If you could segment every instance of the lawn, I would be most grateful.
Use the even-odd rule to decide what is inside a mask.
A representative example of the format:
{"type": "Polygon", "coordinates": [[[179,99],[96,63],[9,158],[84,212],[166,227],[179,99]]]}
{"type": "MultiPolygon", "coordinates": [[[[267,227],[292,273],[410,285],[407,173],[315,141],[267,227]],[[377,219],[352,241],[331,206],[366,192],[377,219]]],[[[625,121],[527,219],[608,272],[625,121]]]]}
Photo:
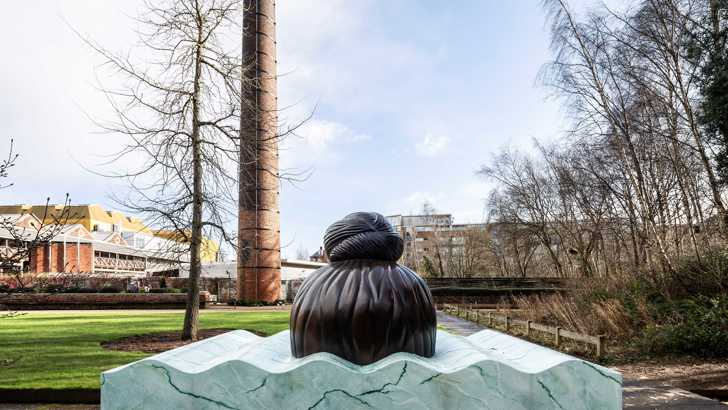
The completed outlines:
{"type": "MultiPolygon", "coordinates": [[[[90,311],[81,313],[34,313],[8,318],[0,318],[0,388],[98,388],[100,372],[149,356],[149,354],[106,350],[100,346],[101,342],[128,336],[163,331],[172,331],[182,329],[183,313],[138,312],[90,311]]],[[[289,312],[201,312],[200,328],[229,328],[253,330],[267,334],[274,334],[288,327],[289,312]]]]}

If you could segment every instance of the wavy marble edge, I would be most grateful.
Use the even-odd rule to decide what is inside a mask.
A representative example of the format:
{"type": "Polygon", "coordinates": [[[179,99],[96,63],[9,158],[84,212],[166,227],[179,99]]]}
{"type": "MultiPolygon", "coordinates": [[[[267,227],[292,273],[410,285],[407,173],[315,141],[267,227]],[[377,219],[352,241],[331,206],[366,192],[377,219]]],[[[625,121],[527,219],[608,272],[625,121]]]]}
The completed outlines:
{"type": "Polygon", "coordinates": [[[313,363],[325,363],[359,374],[375,373],[404,362],[412,362],[439,374],[455,374],[467,368],[484,366],[492,362],[506,366],[515,371],[536,376],[553,371],[558,368],[582,364],[615,383],[622,384],[622,374],[616,371],[500,332],[486,329],[466,337],[456,336],[438,329],[436,355],[431,359],[407,353],[396,353],[370,365],[360,366],[323,351],[297,360],[290,355],[289,344],[289,331],[283,331],[269,337],[261,337],[244,330],[236,330],[149,357],[102,373],[101,378],[102,386],[106,376],[121,372],[130,367],[144,366],[163,367],[183,374],[194,375],[213,374],[218,366],[239,364],[253,367],[261,371],[273,374],[288,373],[313,363]],[[242,347],[236,351],[230,351],[230,346],[236,344],[242,347]],[[263,353],[278,355],[278,359],[266,357],[263,353]],[[191,362],[187,356],[194,356],[199,361],[191,362]],[[536,358],[542,359],[540,363],[533,363],[536,358]]]}

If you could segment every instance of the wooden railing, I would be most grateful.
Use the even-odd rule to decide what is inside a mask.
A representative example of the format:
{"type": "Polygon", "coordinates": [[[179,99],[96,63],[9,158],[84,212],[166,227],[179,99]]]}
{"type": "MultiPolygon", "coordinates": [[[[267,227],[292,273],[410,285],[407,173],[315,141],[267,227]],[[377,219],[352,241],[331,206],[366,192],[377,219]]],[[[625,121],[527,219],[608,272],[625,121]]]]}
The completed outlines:
{"type": "Polygon", "coordinates": [[[95,256],[94,259],[94,265],[95,269],[123,270],[124,271],[142,271],[146,268],[144,260],[117,259],[115,258],[95,256]]]}
{"type": "Polygon", "coordinates": [[[424,279],[430,288],[461,288],[496,289],[566,289],[573,286],[573,280],[561,278],[531,278],[509,277],[478,277],[472,278],[434,277],[429,277],[424,279]]]}
{"type": "Polygon", "coordinates": [[[533,337],[535,331],[553,335],[554,339],[554,343],[557,348],[561,345],[564,338],[594,346],[595,355],[598,359],[602,358],[605,352],[605,335],[593,336],[567,330],[557,327],[535,323],[529,320],[524,320],[515,318],[510,315],[493,312],[482,312],[466,305],[442,304],[440,307],[443,311],[468,320],[494,328],[500,323],[507,333],[512,333],[515,327],[520,327],[528,338],[533,337]]]}

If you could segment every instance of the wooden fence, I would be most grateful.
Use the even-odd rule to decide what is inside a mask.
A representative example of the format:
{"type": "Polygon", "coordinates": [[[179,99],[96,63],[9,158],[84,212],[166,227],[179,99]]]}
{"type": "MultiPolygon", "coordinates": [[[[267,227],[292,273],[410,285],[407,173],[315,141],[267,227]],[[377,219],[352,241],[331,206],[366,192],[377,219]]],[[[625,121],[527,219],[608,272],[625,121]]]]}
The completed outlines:
{"type": "Polygon", "coordinates": [[[506,332],[511,332],[513,328],[517,326],[523,329],[527,337],[532,337],[534,331],[540,332],[553,335],[555,347],[559,347],[563,339],[568,339],[594,346],[595,354],[598,359],[602,358],[605,352],[605,335],[594,336],[579,333],[552,326],[535,323],[529,320],[516,319],[509,315],[492,312],[485,313],[465,305],[441,304],[440,308],[444,311],[465,319],[473,321],[479,324],[484,324],[492,328],[498,323],[502,324],[506,332]]]}
{"type": "Polygon", "coordinates": [[[465,278],[443,277],[427,277],[425,279],[430,289],[448,288],[459,289],[473,288],[478,289],[503,289],[507,290],[518,289],[537,289],[541,290],[558,289],[568,289],[574,287],[574,279],[556,278],[532,278],[510,277],[485,277],[465,278]]]}

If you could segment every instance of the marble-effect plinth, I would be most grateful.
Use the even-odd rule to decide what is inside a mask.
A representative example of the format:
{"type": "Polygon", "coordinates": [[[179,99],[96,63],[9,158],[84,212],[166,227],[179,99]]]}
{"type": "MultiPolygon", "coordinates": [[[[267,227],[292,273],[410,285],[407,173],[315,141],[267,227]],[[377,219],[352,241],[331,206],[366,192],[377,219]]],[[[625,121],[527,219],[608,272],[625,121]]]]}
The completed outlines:
{"type": "Polygon", "coordinates": [[[484,330],[467,337],[456,336],[438,330],[436,355],[429,359],[405,353],[397,353],[370,365],[359,366],[326,353],[319,353],[300,359],[291,357],[289,331],[284,331],[266,339],[240,329],[169,351],[105,372],[101,376],[101,403],[104,410],[137,408],[152,409],[485,409],[622,409],[622,376],[615,371],[492,330],[484,330]]]}

